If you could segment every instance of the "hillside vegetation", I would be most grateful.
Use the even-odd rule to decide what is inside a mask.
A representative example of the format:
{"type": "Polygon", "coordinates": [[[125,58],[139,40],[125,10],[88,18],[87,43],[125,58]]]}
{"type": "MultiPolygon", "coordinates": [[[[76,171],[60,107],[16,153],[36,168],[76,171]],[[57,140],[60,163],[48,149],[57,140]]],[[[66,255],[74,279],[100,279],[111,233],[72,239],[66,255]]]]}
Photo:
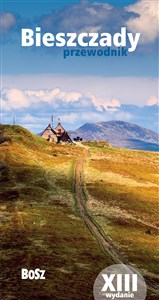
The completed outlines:
{"type": "MultiPolygon", "coordinates": [[[[149,279],[156,284],[157,280],[158,238],[158,204],[157,200],[158,192],[157,162],[158,156],[154,153],[114,149],[108,143],[89,143],[81,145],[58,145],[50,143],[32,134],[20,126],[4,126],[0,125],[0,244],[2,300],[20,299],[55,300],[62,300],[66,299],[73,300],[92,300],[94,280],[100,271],[113,263],[109,255],[102,251],[96,239],[91,233],[79,214],[74,187],[74,171],[77,160],[83,158],[83,147],[87,147],[90,155],[86,157],[83,171],[83,176],[87,197],[86,207],[90,215],[112,240],[124,256],[135,266],[139,267],[149,279]],[[21,280],[20,275],[21,268],[33,269],[38,268],[46,270],[46,280],[37,281],[21,280]]],[[[149,294],[148,300],[157,300],[156,295],[149,294]]]]}
{"type": "Polygon", "coordinates": [[[159,224],[158,213],[159,201],[158,197],[159,193],[158,186],[158,154],[141,151],[131,151],[122,149],[100,148],[94,147],[90,150],[91,156],[87,163],[85,170],[85,179],[87,191],[87,209],[99,225],[104,231],[113,241],[120,251],[129,262],[140,269],[146,277],[157,282],[158,278],[159,242],[159,224]]]}
{"type": "Polygon", "coordinates": [[[17,293],[20,299],[46,299],[80,299],[93,299],[92,292],[92,286],[97,275],[104,266],[111,263],[110,257],[105,257],[99,248],[98,244],[76,212],[74,195],[72,186],[73,184],[73,170],[75,159],[82,154],[82,149],[75,146],[68,146],[54,145],[43,140],[33,135],[23,128],[16,126],[1,126],[0,129],[0,171],[1,176],[0,201],[0,239],[1,275],[2,293],[1,300],[17,299],[17,293]],[[21,268],[33,269],[38,268],[46,270],[46,280],[37,281],[21,280],[20,275],[21,268]]]}

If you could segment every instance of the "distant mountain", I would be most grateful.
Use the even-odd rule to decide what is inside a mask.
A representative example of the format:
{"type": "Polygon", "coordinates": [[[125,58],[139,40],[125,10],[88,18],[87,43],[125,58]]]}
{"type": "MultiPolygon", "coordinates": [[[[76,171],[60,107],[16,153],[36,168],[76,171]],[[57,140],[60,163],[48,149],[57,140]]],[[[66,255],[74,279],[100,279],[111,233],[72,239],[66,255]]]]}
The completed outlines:
{"type": "Polygon", "coordinates": [[[85,124],[72,133],[71,131],[71,139],[78,136],[82,137],[85,142],[89,140],[94,141],[107,141],[113,145],[111,146],[117,147],[121,147],[131,149],[143,150],[154,151],[159,151],[159,135],[151,130],[144,128],[135,124],[130,123],[121,121],[110,121],[104,122],[94,124],[88,123],[85,124]]]}

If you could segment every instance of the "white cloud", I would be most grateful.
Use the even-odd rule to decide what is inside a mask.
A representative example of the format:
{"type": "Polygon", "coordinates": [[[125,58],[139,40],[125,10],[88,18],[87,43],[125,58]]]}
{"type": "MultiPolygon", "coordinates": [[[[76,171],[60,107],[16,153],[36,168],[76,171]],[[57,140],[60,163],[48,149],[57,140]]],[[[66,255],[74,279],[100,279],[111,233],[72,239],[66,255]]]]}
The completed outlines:
{"type": "Polygon", "coordinates": [[[114,115],[114,119],[117,120],[131,121],[132,120],[134,116],[130,113],[129,112],[119,111],[120,112],[116,112],[118,113],[114,115]]]}
{"type": "Polygon", "coordinates": [[[16,24],[16,20],[15,16],[11,13],[9,12],[5,12],[7,13],[2,13],[0,16],[0,22],[2,30],[2,33],[6,33],[16,24]]]}
{"type": "Polygon", "coordinates": [[[105,115],[107,114],[105,113],[106,114],[102,114],[98,112],[91,112],[91,110],[88,114],[88,112],[82,112],[78,117],[81,123],[81,125],[87,122],[94,123],[101,122],[107,119],[109,117],[105,115]]]}
{"type": "Polygon", "coordinates": [[[24,108],[29,106],[30,104],[27,97],[26,96],[24,92],[25,91],[22,91],[18,89],[9,89],[6,94],[6,97],[8,101],[8,107],[15,109],[24,108]]]}
{"type": "Polygon", "coordinates": [[[112,31],[116,28],[116,24],[123,25],[127,19],[134,15],[134,13],[129,12],[123,9],[110,5],[106,3],[96,2],[84,1],[86,2],[82,2],[67,6],[63,9],[58,12],[53,11],[48,15],[43,15],[40,21],[42,27],[46,29],[53,29],[58,31],[62,31],[71,32],[69,31],[80,32],[86,28],[91,32],[95,31],[96,32],[100,30],[104,32],[106,31],[112,31]],[[118,19],[116,23],[116,15],[118,15],[118,19]]]}
{"type": "Polygon", "coordinates": [[[120,104],[119,100],[115,99],[110,99],[100,98],[93,95],[91,95],[90,98],[91,99],[94,106],[98,111],[103,111],[103,109],[104,109],[111,112],[114,111],[118,110],[119,106],[120,108],[120,104]]]}
{"type": "Polygon", "coordinates": [[[38,119],[40,122],[40,119],[36,118],[30,114],[26,114],[25,116],[21,117],[21,121],[25,123],[27,123],[27,122],[32,124],[37,122],[38,119]]]}
{"type": "Polygon", "coordinates": [[[94,16],[98,14],[96,10],[92,7],[88,8],[88,6],[85,10],[90,13],[90,14],[94,16]]]}
{"type": "MultiPolygon", "coordinates": [[[[93,76],[75,76],[54,74],[54,75],[43,74],[41,75],[25,75],[3,76],[3,85],[11,89],[15,87],[20,90],[30,90],[30,95],[29,95],[29,91],[26,93],[30,96],[34,94],[34,102],[35,100],[39,101],[40,96],[43,98],[45,93],[45,99],[49,102],[47,98],[52,99],[53,95],[51,93],[59,95],[62,92],[68,93],[74,89],[73,93],[77,90],[79,94],[86,95],[96,95],[97,98],[110,99],[117,99],[123,104],[135,104],[141,106],[145,105],[148,98],[150,98],[153,94],[156,98],[158,95],[158,79],[154,77],[115,77],[93,76]],[[60,89],[56,88],[52,88],[54,82],[54,86],[60,86],[60,89]]],[[[87,101],[85,98],[86,104],[87,106],[87,101]]]]}
{"type": "Polygon", "coordinates": [[[159,99],[157,97],[153,96],[151,96],[147,101],[147,106],[151,106],[159,104],[159,99]]]}
{"type": "Polygon", "coordinates": [[[48,15],[42,16],[41,21],[41,25],[46,29],[52,29],[56,28],[57,31],[63,31],[70,32],[70,30],[78,33],[83,31],[94,32],[117,32],[121,26],[126,26],[130,32],[137,33],[137,32],[141,33],[140,42],[144,44],[151,44],[157,38],[158,34],[158,19],[159,11],[158,0],[136,0],[134,4],[125,6],[121,7],[109,5],[108,3],[94,2],[87,1],[73,4],[74,5],[67,6],[59,12],[52,12],[48,15]]]}
{"type": "Polygon", "coordinates": [[[87,112],[80,112],[65,114],[61,115],[61,119],[63,123],[74,124],[72,123],[77,123],[79,127],[85,123],[95,123],[113,120],[119,120],[130,121],[133,117],[130,113],[126,112],[115,112],[111,114],[110,114],[105,111],[101,113],[102,112],[95,112],[89,111],[89,113],[87,112]]]}
{"type": "Polygon", "coordinates": [[[82,94],[78,92],[75,91],[71,92],[65,92],[61,90],[58,88],[53,88],[55,89],[47,90],[26,90],[25,93],[27,96],[33,98],[33,99],[36,98],[45,102],[51,103],[54,99],[57,99],[62,100],[62,101],[67,103],[77,101],[82,97],[82,94]]]}
{"type": "MultiPolygon", "coordinates": [[[[7,113],[9,108],[17,117],[17,122],[22,125],[28,128],[40,128],[40,124],[45,124],[44,126],[48,125],[49,120],[48,115],[54,114],[55,119],[57,119],[57,116],[60,112],[61,119],[63,124],[67,124],[73,126],[77,125],[76,127],[81,125],[87,122],[99,122],[113,119],[117,120],[121,118],[124,120],[131,120],[131,114],[127,112],[122,112],[120,102],[118,99],[114,98],[110,99],[105,97],[99,97],[95,95],[87,93],[81,93],[77,91],[64,91],[60,88],[48,89],[31,90],[21,89],[8,89],[4,88],[2,94],[3,99],[2,108],[4,113],[7,113]]],[[[7,118],[4,119],[7,121],[7,118]]]]}
{"type": "Polygon", "coordinates": [[[100,7],[106,10],[110,10],[113,9],[113,6],[109,5],[111,4],[105,3],[94,2],[93,5],[97,7],[99,6],[100,7]]]}
{"type": "Polygon", "coordinates": [[[106,112],[101,114],[101,113],[97,111],[98,112],[87,111],[89,112],[76,112],[64,114],[61,115],[61,119],[62,123],[72,124],[76,123],[79,125],[77,126],[83,125],[83,124],[88,122],[93,123],[101,122],[107,120],[111,120],[112,116],[109,117],[106,112]]]}
{"type": "Polygon", "coordinates": [[[96,33],[100,32],[101,28],[101,26],[85,26],[87,27],[83,27],[80,31],[79,33],[86,32],[92,33],[96,33]]]}
{"type": "Polygon", "coordinates": [[[61,107],[64,105],[69,109],[69,107],[73,107],[74,109],[94,107],[97,111],[101,111],[105,110],[109,112],[113,112],[117,110],[120,106],[119,100],[115,99],[102,98],[95,95],[90,94],[90,95],[78,92],[79,91],[62,91],[61,89],[57,88],[52,89],[48,90],[47,89],[41,90],[43,89],[37,90],[24,90],[12,88],[10,89],[4,89],[2,93],[3,97],[3,110],[9,109],[13,109],[17,110],[20,109],[24,109],[28,107],[32,108],[32,104],[35,104],[38,108],[38,104],[42,102],[47,103],[52,106],[52,108],[56,109],[61,107]]]}
{"type": "Polygon", "coordinates": [[[77,113],[68,113],[66,114],[62,114],[61,117],[63,123],[72,124],[74,124],[80,117],[81,116],[77,113]]]}
{"type": "Polygon", "coordinates": [[[159,10],[159,6],[157,2],[158,1],[151,1],[140,0],[134,4],[127,7],[125,9],[130,12],[134,12],[139,14],[139,17],[134,18],[130,18],[126,23],[129,30],[133,32],[140,32],[141,34],[141,40],[140,38],[141,43],[146,44],[147,44],[154,41],[157,37],[159,32],[158,22],[159,10]]]}

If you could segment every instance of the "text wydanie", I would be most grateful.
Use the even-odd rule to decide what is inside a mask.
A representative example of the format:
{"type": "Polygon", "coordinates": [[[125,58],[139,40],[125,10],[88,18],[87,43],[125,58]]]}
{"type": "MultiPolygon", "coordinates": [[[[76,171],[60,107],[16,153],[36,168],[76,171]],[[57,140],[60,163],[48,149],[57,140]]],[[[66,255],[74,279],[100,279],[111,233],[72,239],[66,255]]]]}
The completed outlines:
{"type": "Polygon", "coordinates": [[[126,47],[128,42],[129,48],[128,46],[128,51],[131,52],[135,51],[139,41],[140,33],[135,33],[135,34],[127,32],[126,27],[121,27],[121,30],[113,35],[107,32],[99,33],[89,33],[83,32],[78,34],[76,33],[66,33],[60,32],[55,35],[49,32],[43,34],[40,27],[36,27],[35,32],[31,29],[26,28],[21,30],[21,46],[25,47],[29,47],[34,46],[39,47],[43,45],[47,47],[65,47],[63,46],[71,47],[75,47],[79,46],[84,47],[113,47],[111,46],[120,47],[126,47]]]}

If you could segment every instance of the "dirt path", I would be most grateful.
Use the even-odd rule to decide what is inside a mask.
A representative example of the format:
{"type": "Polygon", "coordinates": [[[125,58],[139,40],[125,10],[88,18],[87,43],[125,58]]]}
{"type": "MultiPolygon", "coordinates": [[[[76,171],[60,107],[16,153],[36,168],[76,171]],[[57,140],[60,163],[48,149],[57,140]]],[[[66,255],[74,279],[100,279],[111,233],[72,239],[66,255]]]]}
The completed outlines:
{"type": "MultiPolygon", "coordinates": [[[[86,191],[84,185],[83,174],[83,170],[85,159],[89,155],[88,148],[85,148],[83,154],[84,152],[84,158],[80,158],[78,159],[75,167],[74,180],[74,188],[76,196],[77,206],[77,208],[81,217],[91,232],[97,240],[102,251],[110,256],[112,260],[115,264],[123,264],[130,265],[129,263],[122,255],[109,238],[105,234],[88,212],[85,203],[87,200],[86,191]]],[[[151,282],[145,282],[147,283],[147,287],[150,291],[154,293],[159,292],[156,288],[151,282]]]]}

